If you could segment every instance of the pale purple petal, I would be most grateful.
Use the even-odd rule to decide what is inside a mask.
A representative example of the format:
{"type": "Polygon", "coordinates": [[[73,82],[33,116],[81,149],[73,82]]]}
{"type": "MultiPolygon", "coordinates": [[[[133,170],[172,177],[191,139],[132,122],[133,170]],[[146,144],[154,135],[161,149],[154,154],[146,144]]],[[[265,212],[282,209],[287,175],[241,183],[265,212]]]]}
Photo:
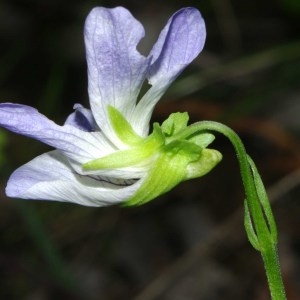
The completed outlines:
{"type": "Polygon", "coordinates": [[[206,37],[206,30],[204,21],[200,13],[197,9],[191,7],[182,9],[175,13],[170,19],[165,27],[162,31],[156,43],[150,53],[153,58],[148,77],[151,85],[153,85],[162,79],[165,81],[171,80],[175,77],[193,60],[194,60],[203,49],[206,37]]]}
{"type": "Polygon", "coordinates": [[[37,157],[28,163],[19,168],[11,175],[6,188],[6,194],[10,197],[28,199],[61,201],[66,202],[70,202],[88,206],[101,206],[119,203],[126,200],[131,197],[142,184],[141,180],[133,183],[128,181],[118,180],[113,181],[108,178],[104,178],[78,175],[72,168],[66,158],[57,151],[52,151],[37,157]]]}
{"type": "Polygon", "coordinates": [[[0,106],[0,126],[18,134],[24,135],[38,140],[64,152],[68,157],[79,162],[85,162],[99,157],[110,152],[110,149],[106,149],[107,143],[101,141],[97,135],[82,131],[70,125],[60,126],[56,124],[41,114],[35,109],[31,107],[23,105],[8,103],[2,103],[0,106]]]}
{"type": "Polygon", "coordinates": [[[143,134],[148,131],[148,126],[154,106],[169,86],[191,61],[200,53],[203,48],[206,36],[205,23],[198,10],[194,8],[184,8],[175,13],[170,19],[160,35],[158,40],[151,51],[150,56],[152,55],[153,59],[150,67],[148,76],[149,82],[152,86],[138,104],[135,116],[132,121],[136,128],[141,128],[139,134],[143,134]]]}
{"type": "Polygon", "coordinates": [[[88,88],[91,107],[95,120],[103,132],[109,137],[116,141],[113,130],[111,129],[107,115],[107,106],[111,105],[117,108],[128,120],[133,111],[137,97],[148,70],[149,60],[138,52],[136,48],[139,42],[144,35],[144,30],[142,26],[125,8],[119,7],[112,9],[98,7],[93,9],[87,18],[85,25],[85,40],[88,69],[88,88]]]}
{"type": "Polygon", "coordinates": [[[83,131],[91,132],[94,131],[99,130],[98,125],[97,125],[93,116],[91,110],[85,108],[80,104],[75,104],[74,106],[75,112],[69,115],[69,116],[65,122],[65,125],[70,125],[79,129],[83,131]]]}

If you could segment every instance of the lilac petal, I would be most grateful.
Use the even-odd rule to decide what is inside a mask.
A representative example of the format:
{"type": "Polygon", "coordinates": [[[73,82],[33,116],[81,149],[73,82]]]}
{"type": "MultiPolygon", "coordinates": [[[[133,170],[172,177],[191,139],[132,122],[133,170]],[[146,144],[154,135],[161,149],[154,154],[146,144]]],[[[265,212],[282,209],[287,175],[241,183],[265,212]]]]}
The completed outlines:
{"type": "Polygon", "coordinates": [[[144,30],[142,26],[125,8],[119,7],[112,9],[98,7],[93,9],[87,18],[85,25],[85,40],[88,69],[88,88],[91,107],[93,114],[98,125],[106,135],[115,139],[113,130],[111,129],[107,114],[107,106],[111,105],[116,108],[128,119],[132,113],[136,103],[137,97],[147,73],[149,64],[149,59],[141,55],[136,48],[138,43],[144,35],[144,30]]]}
{"type": "Polygon", "coordinates": [[[65,125],[70,125],[79,129],[83,131],[91,132],[94,131],[99,130],[99,129],[90,110],[85,108],[81,105],[79,104],[75,104],[74,106],[75,112],[72,113],[67,119],[65,123],[65,125]]]}
{"type": "Polygon", "coordinates": [[[111,150],[105,141],[95,134],[82,131],[70,125],[60,126],[56,124],[41,114],[35,109],[31,107],[23,105],[8,103],[2,103],[0,106],[0,126],[18,134],[24,135],[38,140],[62,151],[70,158],[81,163],[91,160],[93,158],[97,158],[110,152],[111,150]]]}
{"type": "Polygon", "coordinates": [[[142,181],[131,182],[118,180],[113,182],[107,178],[84,176],[78,174],[74,171],[65,157],[55,150],[37,157],[28,163],[19,168],[11,175],[6,188],[6,194],[11,197],[27,199],[50,200],[67,202],[71,202],[88,206],[101,206],[119,203],[126,200],[132,196],[141,185],[142,181]]]}
{"type": "Polygon", "coordinates": [[[200,53],[203,48],[206,36],[205,23],[199,11],[194,8],[184,8],[175,13],[170,19],[160,35],[149,56],[152,56],[152,63],[150,67],[148,76],[149,82],[152,86],[138,104],[134,121],[135,126],[141,128],[140,135],[148,131],[148,126],[154,106],[169,86],[191,61],[200,53]]]}
{"type": "Polygon", "coordinates": [[[150,53],[153,58],[149,73],[149,82],[153,85],[162,79],[166,81],[166,77],[171,78],[176,77],[191,61],[195,59],[202,50],[204,46],[206,35],[205,23],[199,11],[194,8],[184,8],[175,13],[170,19],[165,27],[162,31],[156,43],[150,53]]]}

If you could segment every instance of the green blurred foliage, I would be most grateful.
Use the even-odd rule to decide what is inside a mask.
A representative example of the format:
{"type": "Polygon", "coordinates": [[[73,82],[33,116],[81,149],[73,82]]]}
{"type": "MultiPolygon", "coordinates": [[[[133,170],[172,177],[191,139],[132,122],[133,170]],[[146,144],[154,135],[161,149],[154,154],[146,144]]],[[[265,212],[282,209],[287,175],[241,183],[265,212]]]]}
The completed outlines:
{"type": "Polygon", "coordinates": [[[293,15],[300,15],[300,1],[298,0],[279,0],[280,5],[289,13],[293,15]]]}

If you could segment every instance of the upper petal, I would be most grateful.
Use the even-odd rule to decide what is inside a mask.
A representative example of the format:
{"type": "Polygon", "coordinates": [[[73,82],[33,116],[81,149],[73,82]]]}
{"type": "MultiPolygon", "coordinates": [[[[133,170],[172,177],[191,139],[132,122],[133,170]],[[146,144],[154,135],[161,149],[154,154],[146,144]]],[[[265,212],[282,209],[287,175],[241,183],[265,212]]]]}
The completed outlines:
{"type": "Polygon", "coordinates": [[[38,140],[62,151],[65,155],[79,163],[83,163],[110,153],[114,151],[113,147],[110,145],[100,133],[88,132],[83,131],[71,125],[59,126],[41,114],[35,109],[29,106],[9,103],[2,103],[0,106],[0,126],[5,128],[13,132],[33,138],[38,140]]]}
{"type": "Polygon", "coordinates": [[[136,181],[135,183],[118,180],[112,181],[108,178],[105,178],[79,175],[74,171],[66,158],[57,151],[53,151],[37,157],[28,163],[18,169],[11,175],[6,188],[6,194],[11,197],[27,199],[51,200],[75,203],[88,206],[99,206],[110,205],[122,202],[133,196],[140,186],[143,181],[136,181]]]}
{"type": "Polygon", "coordinates": [[[137,133],[141,134],[148,131],[148,126],[154,106],[169,86],[183,70],[202,50],[205,42],[206,34],[205,23],[200,13],[197,9],[188,7],[180,10],[171,17],[159,36],[158,40],[151,51],[149,56],[152,56],[152,63],[149,69],[148,77],[149,82],[152,86],[138,104],[133,122],[137,128],[142,131],[137,133]]]}
{"type": "Polygon", "coordinates": [[[114,133],[109,124],[107,113],[107,106],[111,105],[119,110],[127,119],[132,113],[142,84],[145,78],[150,60],[140,54],[136,48],[138,43],[144,35],[144,30],[142,26],[125,8],[119,7],[112,9],[98,7],[93,9],[86,19],[84,36],[85,40],[88,69],[88,88],[91,107],[94,116],[97,123],[103,132],[118,144],[118,140],[114,135],[114,133]]]}
{"type": "Polygon", "coordinates": [[[167,24],[160,34],[159,38],[150,52],[150,56],[152,56],[152,62],[148,76],[150,84],[154,85],[156,83],[162,78],[165,82],[167,77],[170,79],[177,76],[200,52],[204,46],[206,35],[205,23],[200,13],[197,9],[190,7],[184,8],[175,13],[169,20],[167,24]]]}

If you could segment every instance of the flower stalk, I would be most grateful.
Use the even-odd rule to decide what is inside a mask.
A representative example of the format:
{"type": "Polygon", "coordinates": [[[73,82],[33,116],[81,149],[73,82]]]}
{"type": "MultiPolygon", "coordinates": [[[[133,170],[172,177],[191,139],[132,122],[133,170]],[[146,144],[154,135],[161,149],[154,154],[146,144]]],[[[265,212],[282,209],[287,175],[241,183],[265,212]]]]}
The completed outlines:
{"type": "Polygon", "coordinates": [[[222,134],[228,138],[234,147],[236,152],[239,163],[242,180],[244,186],[246,198],[244,203],[245,207],[245,216],[244,223],[246,232],[249,240],[253,247],[261,253],[265,269],[272,300],[285,300],[286,296],[280,269],[277,247],[277,233],[276,224],[262,180],[253,161],[247,153],[241,140],[235,132],[227,126],[217,122],[209,121],[203,121],[192,124],[184,131],[179,133],[179,136],[174,136],[174,138],[186,138],[190,136],[204,132],[214,131],[222,134]]]}

